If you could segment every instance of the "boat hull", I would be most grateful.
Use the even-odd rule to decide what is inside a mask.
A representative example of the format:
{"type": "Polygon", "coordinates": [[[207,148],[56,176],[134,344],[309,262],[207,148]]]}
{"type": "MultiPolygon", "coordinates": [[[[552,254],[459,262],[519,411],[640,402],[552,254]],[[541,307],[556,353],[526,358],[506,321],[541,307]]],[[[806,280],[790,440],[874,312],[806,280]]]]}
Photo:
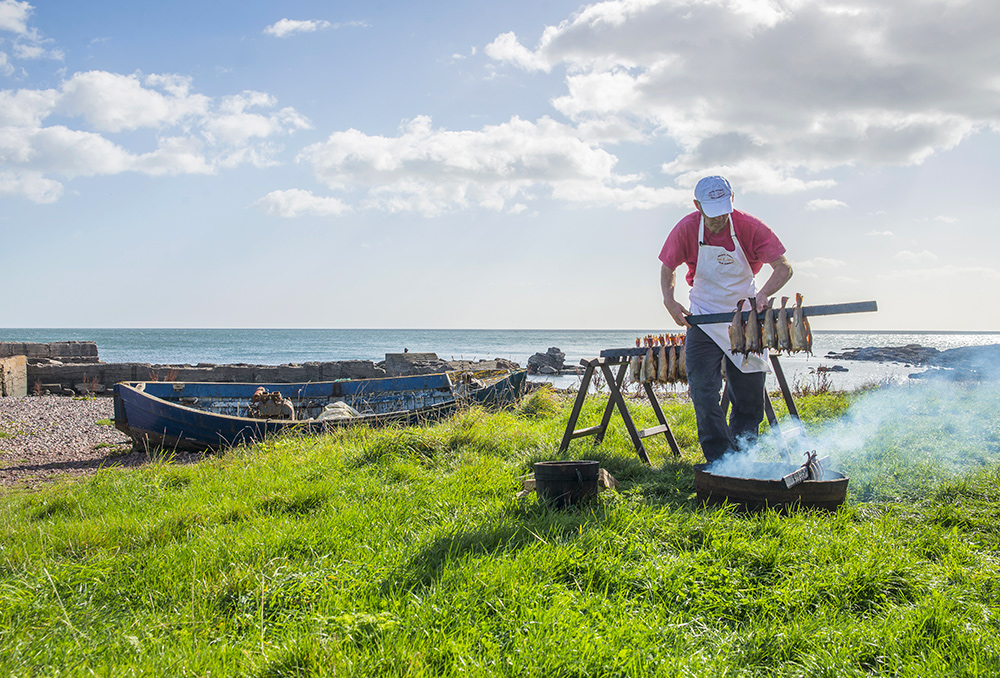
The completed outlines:
{"type": "Polygon", "coordinates": [[[421,376],[300,384],[212,383],[182,382],[122,382],[114,386],[115,425],[142,448],[202,452],[256,442],[278,434],[293,431],[314,435],[345,426],[398,424],[411,425],[441,418],[455,411],[461,401],[495,407],[512,404],[523,394],[526,372],[516,371],[492,380],[481,388],[465,392],[459,399],[447,373],[421,376]],[[261,386],[268,392],[278,392],[294,404],[296,420],[264,419],[246,416],[252,394],[261,386]],[[341,400],[363,413],[359,416],[343,419],[315,419],[323,406],[341,400]]]}

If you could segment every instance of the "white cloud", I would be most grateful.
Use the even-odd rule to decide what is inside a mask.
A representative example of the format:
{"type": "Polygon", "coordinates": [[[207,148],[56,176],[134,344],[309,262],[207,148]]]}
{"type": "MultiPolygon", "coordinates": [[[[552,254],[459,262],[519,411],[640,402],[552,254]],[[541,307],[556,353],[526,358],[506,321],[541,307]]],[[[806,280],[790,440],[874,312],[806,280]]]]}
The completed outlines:
{"type": "Polygon", "coordinates": [[[1000,92],[995,65],[993,28],[1000,20],[1000,2],[981,0],[943,3],[938,0],[917,0],[873,4],[866,0],[611,0],[588,5],[560,24],[546,27],[534,48],[526,46],[512,33],[501,34],[485,49],[490,58],[529,71],[550,72],[558,66],[566,68],[566,93],[552,100],[556,109],[580,125],[602,120],[626,121],[647,137],[667,137],[679,145],[683,152],[664,168],[671,174],[699,173],[706,167],[740,167],[749,161],[770,167],[772,174],[789,180],[822,171],[845,165],[918,164],[935,152],[952,148],[968,135],[987,126],[999,129],[1000,92]]]}
{"type": "Polygon", "coordinates": [[[219,107],[219,113],[205,120],[204,127],[205,135],[211,142],[242,146],[254,138],[262,139],[311,127],[309,121],[291,108],[285,108],[273,113],[265,114],[250,111],[251,108],[270,108],[276,104],[274,98],[264,93],[248,91],[238,95],[224,97],[219,107]]]}
{"type": "Polygon", "coordinates": [[[350,209],[343,202],[335,198],[315,196],[311,192],[299,189],[273,191],[254,203],[255,207],[270,215],[286,218],[291,218],[301,216],[336,216],[350,209]]]}
{"type": "Polygon", "coordinates": [[[192,91],[192,79],[175,74],[125,75],[98,70],[73,74],[56,89],[36,90],[0,90],[0,163],[4,168],[4,193],[19,193],[36,202],[49,202],[61,196],[61,185],[52,176],[72,177],[137,172],[153,175],[205,174],[247,163],[259,167],[273,165],[282,147],[272,140],[310,127],[309,121],[289,106],[274,111],[277,101],[267,93],[247,91],[217,100],[192,91]],[[156,136],[156,146],[150,149],[147,135],[130,133],[151,130],[156,136]],[[47,119],[58,113],[63,124],[46,126],[47,119]],[[113,142],[106,135],[117,134],[113,142]]]}
{"type": "Polygon", "coordinates": [[[208,111],[210,100],[207,96],[188,93],[190,82],[177,77],[149,76],[143,83],[137,74],[123,75],[102,71],[92,71],[75,74],[63,84],[58,109],[68,115],[84,117],[97,131],[117,132],[147,127],[173,126],[186,118],[205,115],[208,111]]]}
{"type": "Polygon", "coordinates": [[[0,129],[10,126],[20,127],[24,126],[31,127],[40,126],[42,122],[53,110],[58,100],[59,94],[58,90],[19,90],[15,92],[6,90],[0,91],[0,129]]]}
{"type": "Polygon", "coordinates": [[[913,252],[906,250],[896,253],[893,257],[894,260],[910,264],[918,264],[936,261],[939,257],[931,252],[926,250],[919,252],[913,252]]]}
{"type": "Polygon", "coordinates": [[[27,22],[32,10],[32,7],[29,2],[23,2],[16,0],[0,0],[0,31],[5,31],[14,33],[20,35],[27,35],[29,32],[27,22]]]}
{"type": "Polygon", "coordinates": [[[216,170],[213,164],[205,157],[204,144],[194,137],[173,137],[161,138],[155,151],[143,154],[133,159],[132,169],[150,175],[211,174],[216,170]]]}
{"type": "Polygon", "coordinates": [[[360,191],[362,207],[391,211],[414,211],[429,215],[469,208],[501,210],[541,197],[595,204],[613,204],[627,209],[689,201],[689,190],[655,189],[633,185],[639,177],[614,173],[617,157],[580,139],[572,127],[544,117],[535,123],[515,118],[504,124],[487,126],[477,131],[453,131],[433,128],[430,117],[420,116],[402,125],[398,137],[371,136],[354,129],[334,133],[325,141],[304,148],[297,160],[310,164],[317,179],[334,191],[360,191]]]}
{"type": "Polygon", "coordinates": [[[284,18],[273,24],[265,28],[263,33],[280,38],[286,38],[297,33],[304,33],[313,32],[331,27],[331,22],[324,20],[293,20],[284,18]]]}
{"type": "Polygon", "coordinates": [[[890,237],[894,235],[892,231],[884,231],[872,230],[865,235],[872,236],[881,236],[890,237]]]}
{"type": "Polygon", "coordinates": [[[64,187],[59,182],[49,179],[37,172],[25,172],[19,173],[0,171],[0,197],[5,195],[12,196],[20,195],[26,197],[32,201],[41,204],[53,203],[58,200],[62,193],[64,187]]]}
{"type": "Polygon", "coordinates": [[[485,53],[492,58],[499,61],[507,61],[529,71],[538,70],[549,72],[552,66],[543,58],[520,44],[512,31],[499,36],[491,43],[485,47],[485,53]]]}
{"type": "Polygon", "coordinates": [[[809,201],[806,205],[806,210],[811,211],[819,211],[843,208],[847,207],[847,204],[839,200],[833,199],[816,199],[809,201]]]}
{"type": "Polygon", "coordinates": [[[9,61],[10,55],[19,60],[35,60],[43,58],[61,60],[65,57],[61,50],[50,49],[45,46],[53,41],[41,37],[36,29],[30,26],[28,21],[33,11],[31,3],[15,0],[0,0],[0,32],[14,33],[10,53],[0,52],[0,75],[11,75],[16,71],[9,61]]]}
{"type": "Polygon", "coordinates": [[[60,61],[64,59],[64,53],[60,50],[51,50],[44,47],[39,44],[33,44],[29,45],[19,43],[14,45],[14,53],[16,58],[24,60],[52,59],[60,61]]]}

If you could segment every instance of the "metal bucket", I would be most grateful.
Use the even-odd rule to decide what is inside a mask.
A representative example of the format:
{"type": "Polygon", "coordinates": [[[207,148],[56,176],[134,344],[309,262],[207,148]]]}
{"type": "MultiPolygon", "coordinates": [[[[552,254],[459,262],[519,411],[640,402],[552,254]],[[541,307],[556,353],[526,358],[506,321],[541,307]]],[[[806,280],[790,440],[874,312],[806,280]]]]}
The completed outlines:
{"type": "Polygon", "coordinates": [[[557,506],[562,507],[582,502],[596,495],[599,490],[599,462],[590,460],[572,460],[568,461],[556,461],[538,462],[534,464],[535,489],[540,499],[549,500],[557,506]]]}
{"type": "MultiPolygon", "coordinates": [[[[714,504],[729,502],[749,509],[774,508],[786,508],[794,506],[811,507],[834,511],[846,500],[849,478],[838,472],[827,470],[822,480],[808,480],[787,489],[781,480],[765,480],[757,478],[741,478],[711,474],[706,470],[708,464],[695,465],[695,487],[699,501],[714,504]]],[[[754,462],[756,473],[750,473],[765,478],[780,477],[795,470],[797,466],[778,463],[754,462]]]]}

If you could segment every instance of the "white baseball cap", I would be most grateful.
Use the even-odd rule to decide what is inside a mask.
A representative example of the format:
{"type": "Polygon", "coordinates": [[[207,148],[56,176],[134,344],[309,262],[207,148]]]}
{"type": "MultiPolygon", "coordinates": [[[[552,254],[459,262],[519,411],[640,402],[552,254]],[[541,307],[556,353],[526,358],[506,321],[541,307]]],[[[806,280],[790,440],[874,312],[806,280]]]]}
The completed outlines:
{"type": "Polygon", "coordinates": [[[696,186],[694,192],[695,198],[700,204],[706,217],[715,217],[731,213],[733,209],[733,193],[730,183],[724,178],[720,176],[709,176],[701,179],[696,186]]]}

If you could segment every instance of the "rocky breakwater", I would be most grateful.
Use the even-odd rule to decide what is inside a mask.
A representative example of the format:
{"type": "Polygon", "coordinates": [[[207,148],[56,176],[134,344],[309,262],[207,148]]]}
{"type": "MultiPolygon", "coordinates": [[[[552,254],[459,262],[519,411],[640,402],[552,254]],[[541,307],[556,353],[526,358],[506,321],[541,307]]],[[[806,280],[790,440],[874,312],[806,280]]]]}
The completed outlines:
{"type": "Polygon", "coordinates": [[[863,361],[896,362],[909,366],[930,367],[928,371],[912,374],[910,378],[943,378],[955,380],[1000,380],[1000,345],[968,346],[943,350],[911,344],[898,347],[881,347],[849,348],[839,353],[830,351],[826,357],[832,359],[863,361]]]}
{"type": "Polygon", "coordinates": [[[528,359],[527,368],[529,375],[550,376],[576,376],[579,371],[578,367],[565,365],[565,354],[557,347],[551,347],[544,353],[536,353],[528,359]]]}
{"type": "Polygon", "coordinates": [[[385,361],[350,360],[263,365],[241,363],[222,365],[208,363],[190,364],[110,363],[100,362],[95,342],[57,342],[50,344],[0,343],[0,357],[11,356],[5,360],[21,359],[22,370],[26,359],[26,376],[19,393],[0,391],[4,395],[65,395],[110,394],[115,382],[146,381],[293,383],[417,375],[459,370],[480,370],[518,369],[518,364],[502,359],[475,361],[443,361],[434,353],[387,354],[385,361]]]}
{"type": "Polygon", "coordinates": [[[105,363],[101,362],[69,364],[28,362],[28,392],[41,395],[107,394],[115,383],[126,381],[242,382],[263,383],[289,383],[382,377],[386,376],[386,371],[376,366],[373,361],[354,360],[350,361],[293,363],[280,365],[235,364],[221,365],[204,363],[195,364],[105,363]]]}
{"type": "Polygon", "coordinates": [[[536,353],[528,359],[527,368],[529,374],[546,375],[555,375],[560,373],[564,368],[565,355],[558,347],[551,347],[544,353],[536,353]]]}

